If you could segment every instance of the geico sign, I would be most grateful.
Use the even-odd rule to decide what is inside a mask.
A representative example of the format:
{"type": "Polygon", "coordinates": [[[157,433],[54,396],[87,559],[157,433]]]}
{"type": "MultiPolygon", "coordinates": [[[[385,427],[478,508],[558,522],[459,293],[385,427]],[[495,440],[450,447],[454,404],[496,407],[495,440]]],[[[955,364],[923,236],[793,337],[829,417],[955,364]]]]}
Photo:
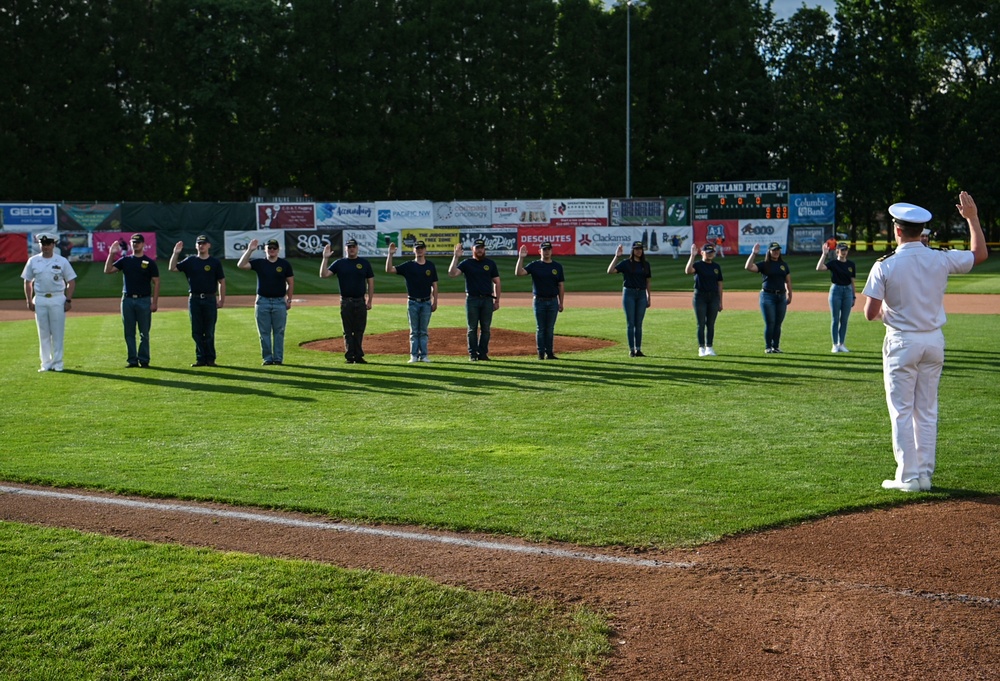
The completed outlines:
{"type": "Polygon", "coordinates": [[[32,217],[53,216],[54,212],[52,208],[42,207],[13,207],[9,209],[9,213],[11,216],[24,217],[32,217]]]}
{"type": "Polygon", "coordinates": [[[750,225],[748,224],[742,228],[741,233],[745,235],[773,235],[775,231],[774,227],[769,225],[750,225]]]}

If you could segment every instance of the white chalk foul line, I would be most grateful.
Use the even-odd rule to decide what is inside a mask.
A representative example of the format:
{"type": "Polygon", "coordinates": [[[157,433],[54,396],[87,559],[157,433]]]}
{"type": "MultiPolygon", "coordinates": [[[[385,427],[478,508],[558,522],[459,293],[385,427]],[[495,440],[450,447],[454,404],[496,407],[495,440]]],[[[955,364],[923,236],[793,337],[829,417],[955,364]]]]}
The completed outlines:
{"type": "Polygon", "coordinates": [[[403,540],[427,542],[462,547],[585,561],[600,563],[642,567],[683,569],[694,567],[694,563],[640,559],[619,556],[470,539],[459,537],[374,528],[341,523],[302,520],[266,514],[216,509],[163,502],[144,501],[5,486],[0,486],[0,493],[5,493],[138,509],[176,512],[213,517],[234,519],[285,526],[369,535],[403,540]]]}

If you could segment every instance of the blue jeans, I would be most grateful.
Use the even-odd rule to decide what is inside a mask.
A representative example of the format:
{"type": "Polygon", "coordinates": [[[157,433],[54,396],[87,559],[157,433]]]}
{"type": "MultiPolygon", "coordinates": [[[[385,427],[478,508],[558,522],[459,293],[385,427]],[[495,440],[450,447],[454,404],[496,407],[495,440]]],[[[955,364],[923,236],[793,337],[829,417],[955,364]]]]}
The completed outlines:
{"type": "Polygon", "coordinates": [[[147,365],[150,361],[150,355],[149,334],[151,326],[151,300],[148,296],[144,298],[138,298],[122,297],[121,310],[124,328],[124,334],[127,350],[127,363],[132,364],[141,363],[147,365]],[[139,344],[137,349],[136,342],[136,331],[138,327],[139,344]]]}
{"type": "Polygon", "coordinates": [[[409,299],[407,308],[410,333],[410,355],[420,358],[428,357],[428,331],[432,310],[432,305],[431,301],[421,302],[409,299]]]}
{"type": "Polygon", "coordinates": [[[787,307],[787,301],[785,293],[769,293],[762,290],[759,298],[761,310],[765,325],[764,335],[766,348],[780,348],[781,326],[785,316],[787,307]]]}
{"type": "Polygon", "coordinates": [[[189,296],[189,313],[192,330],[192,335],[196,348],[196,361],[206,363],[215,362],[217,357],[214,340],[218,313],[218,308],[215,293],[202,298],[195,296],[189,296]]]}
{"type": "Polygon", "coordinates": [[[284,297],[274,298],[258,297],[255,306],[255,315],[260,341],[263,361],[283,361],[284,338],[287,319],[287,309],[284,297]]]}
{"type": "Polygon", "coordinates": [[[719,311],[720,298],[717,291],[709,291],[695,290],[693,300],[693,305],[697,322],[697,336],[699,347],[713,347],[715,324],[719,311]]]}
{"type": "Polygon", "coordinates": [[[631,351],[641,350],[642,338],[642,324],[648,303],[645,289],[639,289],[623,288],[623,308],[625,313],[627,326],[627,339],[631,351]]]}
{"type": "Polygon", "coordinates": [[[854,301],[855,293],[852,285],[839,285],[833,284],[830,289],[829,300],[832,318],[831,334],[833,343],[843,345],[846,337],[848,321],[854,301]]]}
{"type": "Polygon", "coordinates": [[[468,334],[468,349],[470,357],[477,359],[488,355],[488,350],[493,312],[494,301],[492,297],[467,296],[466,303],[468,334]]]}
{"type": "Polygon", "coordinates": [[[536,323],[536,344],[538,355],[554,356],[554,329],[559,311],[559,298],[552,298],[548,299],[535,297],[533,304],[536,323]]]}

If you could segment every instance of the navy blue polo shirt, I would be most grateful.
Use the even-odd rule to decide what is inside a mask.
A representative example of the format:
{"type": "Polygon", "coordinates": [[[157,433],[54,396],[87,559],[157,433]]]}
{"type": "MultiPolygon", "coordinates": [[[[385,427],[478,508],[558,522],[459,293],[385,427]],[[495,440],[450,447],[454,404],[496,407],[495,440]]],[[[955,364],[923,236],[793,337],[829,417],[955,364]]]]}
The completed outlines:
{"type": "Polygon", "coordinates": [[[718,283],[723,281],[723,277],[721,268],[719,264],[714,262],[698,261],[693,264],[695,271],[694,287],[696,291],[714,292],[718,292],[718,283]]]}
{"type": "Polygon", "coordinates": [[[532,288],[534,296],[545,298],[557,297],[559,292],[558,284],[565,281],[563,268],[560,263],[553,261],[549,263],[540,260],[529,263],[524,269],[532,276],[532,288]]]}
{"type": "Polygon", "coordinates": [[[648,262],[638,261],[628,258],[617,265],[615,269],[623,275],[623,284],[625,288],[636,289],[646,289],[647,285],[647,280],[651,278],[651,269],[648,262]]]}
{"type": "Polygon", "coordinates": [[[338,277],[340,296],[350,298],[360,298],[365,296],[367,292],[367,280],[374,277],[374,272],[368,260],[358,257],[353,259],[344,257],[335,261],[328,267],[329,271],[338,277]]]}
{"type": "Polygon", "coordinates": [[[780,259],[776,261],[772,260],[765,260],[757,263],[758,270],[762,277],[762,288],[766,290],[784,292],[785,290],[786,277],[790,274],[790,269],[785,261],[780,259]]]}
{"type": "Polygon", "coordinates": [[[489,297],[493,297],[493,285],[492,280],[499,277],[499,271],[494,261],[488,258],[481,260],[470,258],[460,263],[457,268],[465,275],[467,295],[489,297]]]}
{"type": "Polygon", "coordinates": [[[851,280],[856,277],[856,268],[854,263],[849,260],[842,262],[836,259],[826,262],[826,268],[830,271],[832,283],[837,285],[848,286],[852,284],[851,280]]]}
{"type": "Polygon", "coordinates": [[[270,298],[285,297],[288,279],[294,276],[291,264],[286,260],[279,257],[273,262],[266,258],[261,258],[250,260],[250,268],[256,272],[258,278],[256,292],[258,296],[270,298]]]}
{"type": "Polygon", "coordinates": [[[422,299],[431,297],[433,283],[438,281],[438,276],[435,264],[428,260],[421,265],[414,259],[396,266],[396,274],[404,277],[408,297],[422,299]]]}
{"type": "Polygon", "coordinates": [[[127,255],[120,258],[113,263],[114,267],[123,273],[123,295],[147,297],[152,294],[151,279],[159,277],[158,267],[155,261],[146,256],[127,255]]]}
{"type": "Polygon", "coordinates": [[[205,294],[216,295],[218,282],[225,278],[221,261],[214,257],[210,256],[204,259],[194,256],[189,256],[177,264],[177,269],[186,275],[189,283],[189,293],[196,295],[205,294]]]}

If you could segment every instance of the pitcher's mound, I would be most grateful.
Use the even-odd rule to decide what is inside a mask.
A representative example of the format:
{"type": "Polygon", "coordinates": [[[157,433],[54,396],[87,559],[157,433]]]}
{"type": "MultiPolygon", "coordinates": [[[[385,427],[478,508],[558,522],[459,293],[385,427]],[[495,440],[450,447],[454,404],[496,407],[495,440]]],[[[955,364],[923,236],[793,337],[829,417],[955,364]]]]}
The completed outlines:
{"type": "MultiPolygon", "coordinates": [[[[493,327],[491,331],[489,350],[490,356],[536,356],[535,334],[493,327]]],[[[432,328],[429,334],[429,355],[467,356],[467,330],[463,327],[432,328]]],[[[364,349],[366,354],[386,354],[409,355],[409,330],[401,330],[387,333],[370,335],[364,338],[364,349]]],[[[614,346],[614,342],[596,338],[555,335],[554,350],[556,354],[584,351],[614,346]]],[[[335,353],[344,353],[344,343],[342,338],[329,338],[303,343],[302,348],[335,353]]]]}

